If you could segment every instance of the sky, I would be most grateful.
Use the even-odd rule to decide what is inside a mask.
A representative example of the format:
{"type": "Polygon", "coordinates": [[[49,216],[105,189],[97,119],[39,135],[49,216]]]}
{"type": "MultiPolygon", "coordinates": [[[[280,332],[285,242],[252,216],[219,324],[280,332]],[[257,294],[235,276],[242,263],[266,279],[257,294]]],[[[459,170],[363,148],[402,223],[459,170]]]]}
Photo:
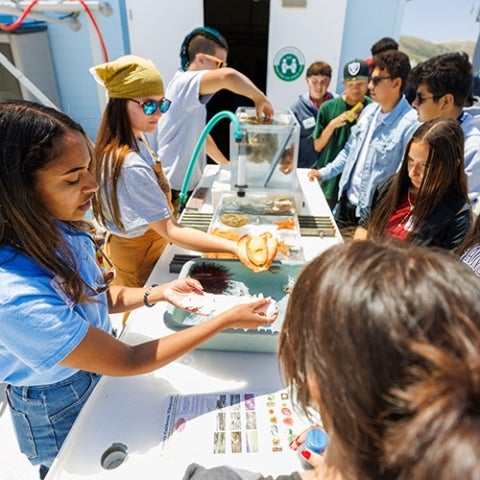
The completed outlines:
{"type": "Polygon", "coordinates": [[[405,7],[404,16],[401,31],[401,35],[412,36],[435,43],[470,40],[476,42],[480,29],[480,23],[476,21],[477,15],[480,8],[480,0],[408,0],[405,7]]]}

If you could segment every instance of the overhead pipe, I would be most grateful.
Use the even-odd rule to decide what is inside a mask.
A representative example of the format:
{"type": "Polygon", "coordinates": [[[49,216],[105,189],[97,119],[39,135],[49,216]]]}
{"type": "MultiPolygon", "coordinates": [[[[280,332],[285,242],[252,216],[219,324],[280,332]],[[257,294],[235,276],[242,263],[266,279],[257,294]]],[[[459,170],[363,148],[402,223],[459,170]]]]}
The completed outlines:
{"type": "MultiPolygon", "coordinates": [[[[32,11],[45,12],[49,11],[52,12],[56,11],[61,12],[72,12],[72,13],[85,11],[81,2],[74,0],[63,0],[59,1],[47,0],[40,0],[32,7],[32,11]]],[[[83,1],[92,10],[97,10],[105,16],[110,16],[113,12],[112,7],[107,2],[103,2],[88,0],[83,1]]],[[[30,6],[31,1],[21,0],[17,1],[7,0],[0,0],[0,6],[15,8],[17,11],[17,15],[20,9],[24,9],[30,6]]]]}
{"type": "MultiPolygon", "coordinates": [[[[33,19],[38,21],[47,22],[69,27],[73,30],[76,31],[80,30],[81,26],[81,22],[77,18],[73,17],[66,19],[55,18],[55,17],[43,15],[39,13],[31,12],[28,16],[33,19]]],[[[13,16],[17,16],[21,15],[22,11],[16,8],[2,6],[4,2],[0,2],[0,13],[13,16]]]]}

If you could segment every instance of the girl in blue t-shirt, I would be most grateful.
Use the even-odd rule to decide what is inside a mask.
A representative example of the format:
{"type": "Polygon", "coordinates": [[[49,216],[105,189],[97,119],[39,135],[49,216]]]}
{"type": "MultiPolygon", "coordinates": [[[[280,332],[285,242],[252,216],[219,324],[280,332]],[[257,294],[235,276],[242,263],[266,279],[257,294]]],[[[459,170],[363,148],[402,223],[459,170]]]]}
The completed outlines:
{"type": "Polygon", "coordinates": [[[74,421],[101,375],[126,376],[150,372],[179,357],[226,328],[254,328],[274,322],[277,313],[267,316],[260,311],[270,300],[264,299],[237,306],[205,322],[169,336],[133,346],[127,345],[113,336],[108,313],[118,313],[164,301],[193,312],[202,293],[200,282],[186,278],[145,289],[109,285],[114,275],[112,270],[106,272],[96,259],[97,247],[93,239],[91,226],[84,218],[99,187],[90,173],[93,150],[86,134],[81,126],[59,111],[27,101],[13,100],[0,103],[0,284],[0,382],[7,383],[6,392],[20,448],[34,465],[40,465],[40,477],[44,478],[74,421]]]}

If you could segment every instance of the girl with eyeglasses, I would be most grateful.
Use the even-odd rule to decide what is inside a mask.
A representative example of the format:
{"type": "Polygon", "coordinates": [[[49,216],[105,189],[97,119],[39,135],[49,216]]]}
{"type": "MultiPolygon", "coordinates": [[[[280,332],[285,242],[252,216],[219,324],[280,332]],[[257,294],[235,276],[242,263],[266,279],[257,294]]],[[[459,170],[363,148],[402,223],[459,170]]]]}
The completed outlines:
{"type": "Polygon", "coordinates": [[[168,111],[171,102],[164,97],[164,85],[160,74],[151,61],[130,54],[111,62],[93,67],[92,72],[98,81],[106,87],[109,98],[100,126],[95,145],[96,162],[92,165],[92,171],[100,187],[99,195],[93,199],[93,211],[96,219],[107,231],[105,251],[117,270],[117,276],[113,284],[133,286],[143,286],[164,249],[168,243],[201,252],[224,252],[236,257],[236,243],[230,240],[211,235],[196,229],[181,226],[176,220],[171,199],[171,189],[160,162],[149,147],[144,134],[154,132],[162,115],[168,111]]]}
{"type": "Polygon", "coordinates": [[[378,190],[371,215],[367,220],[366,229],[358,227],[355,233],[355,239],[362,239],[366,237],[391,237],[412,242],[416,244],[452,250],[462,242],[470,227],[471,217],[471,206],[468,198],[467,181],[464,169],[464,136],[459,124],[455,119],[437,118],[424,123],[416,130],[407,146],[402,163],[397,174],[393,175],[378,190]]]}
{"type": "Polygon", "coordinates": [[[266,316],[259,312],[269,301],[265,299],[237,306],[199,325],[163,338],[132,346],[123,343],[113,336],[109,313],[118,313],[162,301],[190,311],[197,311],[187,306],[202,293],[202,286],[189,277],[147,289],[108,285],[112,276],[97,263],[96,246],[92,238],[93,226],[83,219],[99,186],[90,172],[93,156],[91,145],[83,128],[66,115],[54,109],[25,101],[0,102],[0,277],[0,381],[7,384],[6,393],[20,448],[33,465],[40,465],[40,477],[45,476],[79,412],[102,375],[127,376],[150,372],[174,360],[227,327],[253,328],[274,322],[276,315],[266,316]]]}

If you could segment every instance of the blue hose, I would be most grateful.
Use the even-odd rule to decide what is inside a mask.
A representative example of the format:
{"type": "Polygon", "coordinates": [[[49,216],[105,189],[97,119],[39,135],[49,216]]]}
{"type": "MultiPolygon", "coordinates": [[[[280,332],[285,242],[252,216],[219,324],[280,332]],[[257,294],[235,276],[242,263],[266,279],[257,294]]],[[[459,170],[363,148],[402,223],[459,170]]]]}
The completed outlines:
{"type": "Polygon", "coordinates": [[[180,213],[184,209],[187,197],[187,193],[188,187],[193,170],[207,136],[216,124],[221,120],[228,117],[233,123],[235,128],[234,131],[234,137],[237,142],[241,141],[243,135],[239,119],[230,111],[221,111],[212,117],[205,127],[196,145],[191,159],[187,169],[179,196],[179,203],[178,212],[180,213]]]}

